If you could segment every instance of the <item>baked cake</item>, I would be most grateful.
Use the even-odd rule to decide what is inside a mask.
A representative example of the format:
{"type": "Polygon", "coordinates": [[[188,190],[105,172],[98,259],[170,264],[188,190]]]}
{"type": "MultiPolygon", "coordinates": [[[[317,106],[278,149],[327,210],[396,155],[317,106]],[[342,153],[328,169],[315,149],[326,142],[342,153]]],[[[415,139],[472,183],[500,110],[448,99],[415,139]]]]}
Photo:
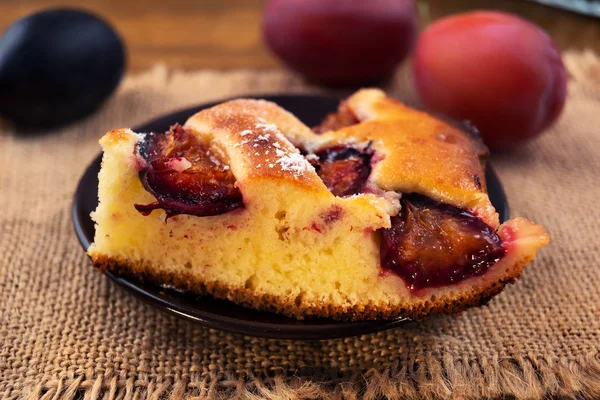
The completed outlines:
{"type": "Polygon", "coordinates": [[[499,225],[499,218],[487,195],[484,171],[485,148],[475,136],[420,111],[409,108],[376,89],[364,89],[342,102],[338,111],[313,130],[276,104],[261,100],[242,99],[226,102],[193,115],[184,125],[174,125],[167,133],[135,133],[128,129],[111,130],[100,140],[104,153],[99,179],[99,204],[92,217],[96,225],[95,239],[89,250],[94,267],[232,301],[250,307],[282,313],[297,318],[315,316],[354,320],[405,317],[417,319],[433,313],[452,313],[484,303],[520,276],[524,267],[534,259],[537,249],[550,242],[544,228],[520,217],[499,225]]]}

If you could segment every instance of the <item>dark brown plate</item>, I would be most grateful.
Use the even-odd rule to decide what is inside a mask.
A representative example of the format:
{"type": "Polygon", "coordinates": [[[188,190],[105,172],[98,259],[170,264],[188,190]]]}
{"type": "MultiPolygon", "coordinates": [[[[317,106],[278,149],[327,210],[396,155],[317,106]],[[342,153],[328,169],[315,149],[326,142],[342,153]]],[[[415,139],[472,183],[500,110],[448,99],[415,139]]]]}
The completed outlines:
{"type": "MultiPolygon", "coordinates": [[[[106,271],[107,276],[115,282],[148,303],[164,311],[208,327],[248,335],[284,339],[321,339],[345,337],[375,332],[396,327],[407,321],[400,319],[378,321],[343,322],[330,319],[316,318],[297,320],[276,314],[248,309],[225,300],[217,300],[211,297],[184,293],[127,277],[121,277],[106,271]]],[[[99,155],[86,170],[80,181],[75,193],[72,210],[72,216],[76,234],[83,248],[87,250],[94,237],[94,225],[89,215],[97,206],[98,173],[100,169],[101,155],[99,155]]],[[[275,102],[291,112],[309,126],[317,125],[327,113],[335,111],[339,102],[339,98],[313,95],[274,95],[269,96],[246,96],[265,99],[275,102]]],[[[183,123],[190,116],[200,110],[214,106],[220,102],[205,104],[166,115],[133,129],[138,132],[162,132],[168,130],[169,126],[177,122],[183,123]]],[[[508,207],[502,187],[497,177],[489,167],[485,173],[490,197],[503,222],[508,218],[508,207]]]]}

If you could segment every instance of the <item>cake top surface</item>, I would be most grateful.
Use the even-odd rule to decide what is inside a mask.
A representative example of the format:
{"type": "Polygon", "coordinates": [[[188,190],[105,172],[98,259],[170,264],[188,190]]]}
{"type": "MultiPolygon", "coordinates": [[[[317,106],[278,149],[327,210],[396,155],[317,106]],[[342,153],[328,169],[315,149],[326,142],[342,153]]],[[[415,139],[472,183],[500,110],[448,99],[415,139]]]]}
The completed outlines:
{"type": "Polygon", "coordinates": [[[278,179],[291,180],[311,189],[325,191],[327,190],[316,173],[314,168],[301,153],[299,148],[315,134],[294,116],[274,103],[262,100],[240,99],[227,102],[206,110],[201,111],[186,121],[185,127],[193,130],[199,135],[203,135],[216,142],[227,155],[233,172],[239,182],[264,177],[278,179]]]}
{"type": "Polygon", "coordinates": [[[369,181],[384,191],[413,192],[420,193],[445,203],[472,210],[493,227],[498,225],[498,218],[486,192],[484,169],[480,158],[487,153],[480,141],[461,130],[424,112],[407,107],[398,101],[387,97],[381,90],[364,88],[348,98],[342,105],[357,119],[355,124],[320,134],[315,133],[290,113],[273,103],[262,100],[242,99],[234,100],[200,112],[190,118],[185,126],[201,134],[211,135],[223,148],[230,158],[232,170],[239,181],[261,177],[292,180],[314,190],[326,190],[309,160],[313,153],[332,146],[372,147],[375,152],[373,168],[369,181]]]}
{"type": "MultiPolygon", "coordinates": [[[[311,162],[316,153],[335,146],[355,147],[360,149],[369,148],[374,152],[371,172],[367,183],[383,192],[419,193],[441,202],[472,211],[492,227],[499,226],[498,216],[487,195],[482,159],[486,154],[486,148],[478,139],[458,128],[426,113],[406,106],[376,89],[362,89],[342,103],[343,112],[350,113],[356,122],[318,135],[294,116],[276,104],[265,100],[243,99],[233,100],[199,112],[188,119],[184,126],[221,154],[238,182],[242,185],[253,180],[263,178],[288,181],[314,192],[329,193],[311,162]]],[[[108,141],[118,141],[120,129],[106,135],[108,141]]]]}
{"type": "Polygon", "coordinates": [[[423,194],[436,200],[462,208],[474,210],[492,226],[498,226],[498,218],[486,192],[484,166],[481,159],[487,154],[487,149],[479,139],[452,125],[423,112],[408,107],[377,90],[368,89],[359,91],[346,101],[345,106],[353,112],[360,123],[337,130],[325,133],[322,138],[331,143],[351,139],[360,142],[371,141],[374,149],[383,154],[383,159],[374,166],[372,180],[382,189],[409,193],[413,192],[423,194]]]}

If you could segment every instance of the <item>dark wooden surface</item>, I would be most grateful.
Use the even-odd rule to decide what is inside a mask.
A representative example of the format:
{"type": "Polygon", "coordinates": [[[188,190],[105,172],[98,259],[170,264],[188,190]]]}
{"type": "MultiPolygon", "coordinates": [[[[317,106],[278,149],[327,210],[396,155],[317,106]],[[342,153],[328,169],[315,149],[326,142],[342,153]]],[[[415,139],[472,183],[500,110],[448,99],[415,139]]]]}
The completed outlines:
{"type": "MultiPolygon", "coordinates": [[[[277,60],[271,55],[262,42],[260,28],[261,12],[267,0],[176,0],[172,1],[156,0],[90,0],[83,2],[72,0],[63,1],[53,0],[0,0],[0,32],[14,21],[32,12],[55,6],[82,7],[101,14],[113,24],[123,37],[128,49],[130,70],[145,69],[158,62],[166,63],[170,67],[189,69],[206,68],[270,68],[279,66],[277,60]]],[[[549,32],[561,49],[575,48],[579,49],[590,48],[600,53],[600,20],[523,1],[511,0],[430,0],[419,2],[421,17],[420,25],[425,26],[429,21],[447,14],[477,8],[494,8],[514,12],[532,20],[549,32]]]]}

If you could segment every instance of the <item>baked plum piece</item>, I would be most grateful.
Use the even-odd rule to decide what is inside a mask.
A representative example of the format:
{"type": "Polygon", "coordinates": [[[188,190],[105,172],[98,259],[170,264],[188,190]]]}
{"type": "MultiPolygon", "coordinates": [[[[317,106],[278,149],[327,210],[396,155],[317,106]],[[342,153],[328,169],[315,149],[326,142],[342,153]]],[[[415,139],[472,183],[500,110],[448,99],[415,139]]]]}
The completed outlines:
{"type": "Polygon", "coordinates": [[[156,197],[157,201],[150,204],[135,204],[135,208],[142,214],[147,215],[157,209],[163,209],[169,217],[179,214],[186,214],[198,216],[211,216],[218,215],[243,207],[242,195],[235,185],[236,180],[229,167],[224,161],[222,155],[208,144],[202,143],[188,130],[177,124],[164,134],[149,133],[143,141],[139,142],[135,150],[142,167],[138,175],[145,189],[156,197]]]}
{"type": "Polygon", "coordinates": [[[382,230],[381,250],[380,254],[382,269],[398,274],[410,289],[415,291],[429,287],[437,287],[459,282],[470,277],[482,275],[506,253],[499,236],[493,228],[487,225],[473,214],[455,207],[436,202],[422,195],[410,194],[401,199],[402,209],[397,216],[392,217],[392,228],[382,230]]]}
{"type": "Polygon", "coordinates": [[[352,147],[340,145],[324,149],[316,153],[313,157],[309,157],[309,161],[315,168],[318,175],[330,191],[337,196],[348,196],[362,192],[371,172],[371,161],[373,153],[369,146],[362,150],[352,147]]]}

